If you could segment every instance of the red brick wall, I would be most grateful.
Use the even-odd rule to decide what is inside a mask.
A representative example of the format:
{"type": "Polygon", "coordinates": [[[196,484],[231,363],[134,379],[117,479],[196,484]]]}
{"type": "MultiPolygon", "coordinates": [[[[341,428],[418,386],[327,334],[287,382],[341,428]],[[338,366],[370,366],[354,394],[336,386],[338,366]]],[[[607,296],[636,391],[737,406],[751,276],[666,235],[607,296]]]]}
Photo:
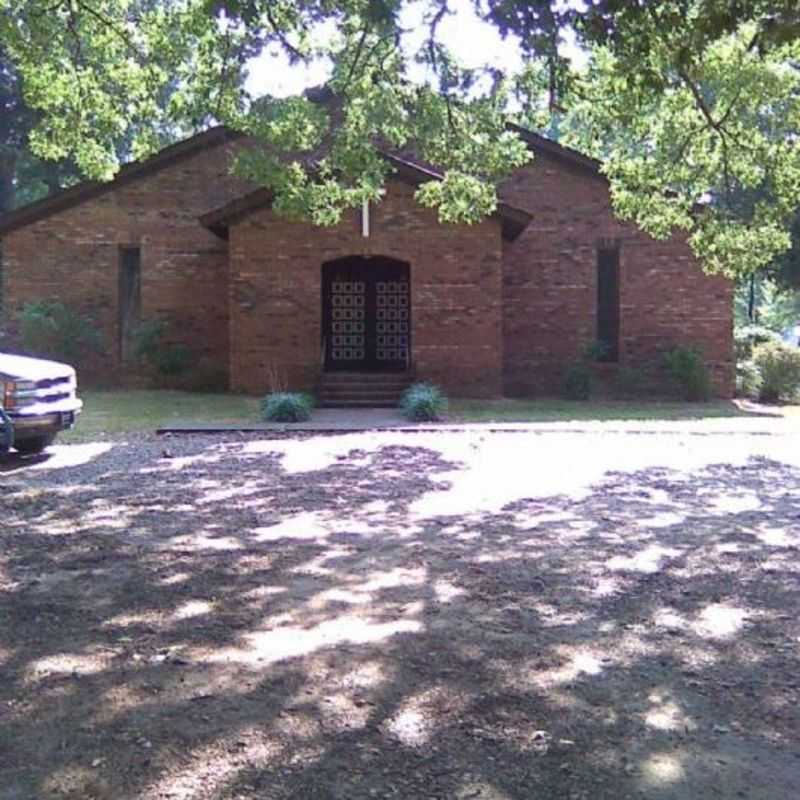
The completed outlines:
{"type": "Polygon", "coordinates": [[[606,239],[620,243],[620,365],[640,367],[661,365],[663,352],[676,344],[694,344],[702,350],[713,373],[718,394],[729,397],[733,388],[732,339],[732,281],[705,275],[680,236],[657,242],[633,226],[618,222],[612,214],[607,182],[549,156],[538,155],[532,164],[514,174],[502,189],[502,196],[509,202],[530,212],[534,218],[519,238],[505,247],[504,297],[505,392],[510,395],[558,393],[566,367],[577,358],[582,348],[596,339],[596,249],[606,239]]]}
{"type": "Polygon", "coordinates": [[[185,157],[171,165],[5,235],[2,244],[5,272],[5,295],[9,313],[13,314],[26,302],[40,299],[61,300],[89,312],[103,333],[104,351],[93,368],[94,377],[106,381],[131,377],[137,370],[129,364],[121,371],[118,356],[118,320],[117,309],[119,246],[132,245],[141,247],[142,319],[158,316],[169,318],[175,342],[186,343],[197,357],[227,370],[228,350],[227,244],[198,224],[198,215],[220,206],[242,192],[241,184],[229,175],[231,145],[218,145],[185,157]]]}
{"type": "Polygon", "coordinates": [[[418,376],[438,382],[454,395],[479,396],[559,392],[565,368],[596,335],[596,247],[606,239],[621,243],[621,365],[657,365],[664,350],[681,342],[702,347],[724,396],[732,391],[732,283],[704,275],[681,239],[658,242],[613,218],[606,181],[543,154],[530,166],[517,172],[502,190],[506,200],[533,213],[531,224],[514,243],[503,242],[496,218],[474,226],[439,225],[435,213],[415,205],[412,186],[392,183],[383,202],[372,208],[372,236],[363,239],[357,213],[351,213],[338,227],[323,229],[279,217],[263,208],[231,227],[229,245],[202,227],[196,218],[241,194],[246,189],[229,175],[231,144],[215,146],[4,236],[5,296],[11,313],[31,299],[62,299],[90,311],[102,329],[107,348],[97,367],[98,376],[107,381],[131,376],[130,365],[121,371],[117,356],[118,246],[135,244],[142,248],[142,316],[164,315],[173,320],[176,337],[202,358],[230,374],[232,388],[258,393],[269,389],[269,371],[275,367],[292,388],[314,388],[320,372],[321,263],[348,255],[383,255],[410,263],[412,291],[412,356],[418,376]]]}
{"type": "Polygon", "coordinates": [[[412,358],[418,377],[435,381],[455,395],[492,396],[502,392],[501,229],[495,218],[473,226],[439,225],[435,213],[421,208],[413,201],[413,187],[394,182],[381,203],[372,207],[370,238],[361,236],[360,215],[353,212],[335,228],[320,228],[279,217],[267,208],[253,213],[230,230],[231,283],[231,386],[251,393],[269,389],[269,371],[275,368],[292,389],[313,389],[321,370],[321,269],[323,262],[350,255],[381,255],[409,262],[411,278],[412,358]]]}

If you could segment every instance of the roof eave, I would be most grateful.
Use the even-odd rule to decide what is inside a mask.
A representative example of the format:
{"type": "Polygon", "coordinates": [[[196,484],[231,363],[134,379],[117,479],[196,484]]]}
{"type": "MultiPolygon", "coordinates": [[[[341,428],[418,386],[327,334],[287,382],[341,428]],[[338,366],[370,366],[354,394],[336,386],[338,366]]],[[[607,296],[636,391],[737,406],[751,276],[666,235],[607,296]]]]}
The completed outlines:
{"type": "Polygon", "coordinates": [[[61,190],[40,200],[0,216],[0,237],[13,231],[94,198],[99,197],[145,175],[153,173],[172,163],[179,161],[202,149],[240,138],[242,135],[223,126],[218,126],[169,146],[145,160],[131,162],[122,166],[116,176],[108,182],[86,181],[72,187],[61,190]]]}

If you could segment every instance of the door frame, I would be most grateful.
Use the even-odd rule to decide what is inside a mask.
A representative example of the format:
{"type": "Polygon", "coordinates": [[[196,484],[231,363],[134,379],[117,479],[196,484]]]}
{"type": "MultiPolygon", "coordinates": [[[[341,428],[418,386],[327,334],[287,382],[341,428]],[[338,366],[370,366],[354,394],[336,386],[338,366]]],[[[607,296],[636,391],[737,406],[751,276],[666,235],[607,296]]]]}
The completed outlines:
{"type": "Polygon", "coordinates": [[[384,372],[408,371],[411,361],[412,333],[411,270],[408,262],[386,256],[348,256],[324,262],[321,266],[321,358],[323,371],[384,372]],[[364,318],[365,355],[362,361],[337,361],[332,358],[333,315],[332,286],[337,268],[350,273],[349,281],[363,281],[365,285],[364,318]],[[405,282],[407,287],[407,312],[406,353],[405,358],[393,360],[381,360],[377,358],[378,344],[378,282],[405,282]]]}

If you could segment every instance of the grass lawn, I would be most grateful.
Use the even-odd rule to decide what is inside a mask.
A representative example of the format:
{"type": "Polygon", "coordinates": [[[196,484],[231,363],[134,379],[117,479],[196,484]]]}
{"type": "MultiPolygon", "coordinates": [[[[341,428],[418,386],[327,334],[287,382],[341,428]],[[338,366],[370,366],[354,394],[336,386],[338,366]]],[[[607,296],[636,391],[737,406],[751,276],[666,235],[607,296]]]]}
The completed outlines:
{"type": "Polygon", "coordinates": [[[153,431],[161,425],[179,422],[210,422],[219,423],[254,422],[259,420],[260,399],[236,394],[206,394],[175,391],[81,391],[81,397],[84,402],[84,409],[75,428],[61,436],[60,440],[66,442],[88,441],[106,435],[153,431]]]}
{"type": "MultiPolygon", "coordinates": [[[[60,436],[62,442],[81,442],[109,436],[152,431],[161,426],[173,423],[251,423],[260,421],[260,399],[237,394],[204,394],[173,391],[83,391],[84,410],[75,429],[60,436]]],[[[634,421],[683,420],[740,417],[768,414],[775,417],[792,417],[800,421],[800,406],[764,407],[724,401],[706,403],[601,401],[581,402],[552,399],[521,400],[503,399],[499,400],[452,400],[448,422],[531,422],[538,423],[576,421],[634,421]]]]}
{"type": "Polygon", "coordinates": [[[753,412],[730,401],[717,401],[705,403],[624,401],[573,401],[550,398],[546,399],[451,400],[449,417],[450,421],[477,422],[546,422],[624,420],[684,420],[735,417],[746,417],[765,413],[776,416],[783,416],[782,409],[777,407],[766,412],[761,409],[753,412]]]}

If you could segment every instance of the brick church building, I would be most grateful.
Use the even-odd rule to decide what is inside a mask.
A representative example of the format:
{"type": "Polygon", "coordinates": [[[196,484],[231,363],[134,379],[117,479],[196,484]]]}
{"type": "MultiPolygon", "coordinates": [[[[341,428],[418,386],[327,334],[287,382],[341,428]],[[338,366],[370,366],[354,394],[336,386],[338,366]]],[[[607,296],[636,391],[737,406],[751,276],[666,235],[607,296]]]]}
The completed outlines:
{"type": "Polygon", "coordinates": [[[497,213],[476,225],[439,224],[435,211],[419,207],[412,198],[417,185],[437,175],[414,163],[392,158],[395,173],[381,202],[348,214],[339,225],[325,229],[274,214],[268,193],[231,176],[231,162],[244,140],[223,128],[214,128],[168,148],[148,160],[128,164],[111,183],[84,183],[0,217],[3,306],[11,315],[29,300],[56,299],[80,308],[98,324],[106,344],[96,370],[103,382],[125,382],[141,368],[129,358],[129,335],[139,320],[167,319],[173,340],[188,345],[196,359],[219,368],[233,391],[263,394],[276,374],[292,389],[317,391],[332,375],[396,374],[434,381],[454,396],[558,394],[566,368],[594,341],[605,344],[604,363],[597,368],[611,376],[622,366],[642,367],[660,364],[663,352],[678,344],[696,345],[707,360],[718,395],[732,392],[732,283],[703,273],[681,235],[660,242],[612,216],[608,184],[595,161],[531,132],[519,130],[535,158],[505,181],[497,213]]]}

